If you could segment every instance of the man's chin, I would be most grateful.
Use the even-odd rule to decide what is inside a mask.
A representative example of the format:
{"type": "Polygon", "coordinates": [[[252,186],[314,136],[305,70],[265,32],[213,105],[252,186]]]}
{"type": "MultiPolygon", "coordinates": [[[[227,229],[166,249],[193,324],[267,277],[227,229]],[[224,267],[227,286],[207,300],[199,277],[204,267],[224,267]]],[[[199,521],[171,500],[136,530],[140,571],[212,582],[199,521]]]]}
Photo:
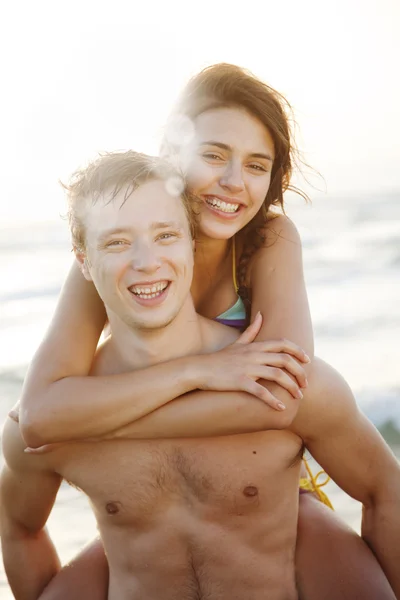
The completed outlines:
{"type": "Polygon", "coordinates": [[[143,318],[131,323],[132,327],[140,331],[153,331],[165,329],[167,327],[173,322],[176,317],[176,314],[165,315],[157,317],[155,316],[151,318],[143,318]]]}

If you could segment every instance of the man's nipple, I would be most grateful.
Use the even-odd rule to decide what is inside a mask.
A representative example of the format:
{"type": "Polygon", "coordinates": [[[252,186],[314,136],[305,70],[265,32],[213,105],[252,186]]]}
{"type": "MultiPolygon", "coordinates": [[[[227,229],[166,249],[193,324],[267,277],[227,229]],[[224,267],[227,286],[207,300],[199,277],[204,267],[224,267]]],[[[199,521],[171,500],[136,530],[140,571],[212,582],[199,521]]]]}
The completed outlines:
{"type": "Polygon", "coordinates": [[[111,515],[117,514],[120,510],[120,508],[121,504],[118,502],[110,502],[106,504],[105,508],[107,513],[111,515]]]}
{"type": "Polygon", "coordinates": [[[254,486],[248,486],[243,489],[243,494],[248,497],[254,497],[258,495],[258,488],[254,486]]]}

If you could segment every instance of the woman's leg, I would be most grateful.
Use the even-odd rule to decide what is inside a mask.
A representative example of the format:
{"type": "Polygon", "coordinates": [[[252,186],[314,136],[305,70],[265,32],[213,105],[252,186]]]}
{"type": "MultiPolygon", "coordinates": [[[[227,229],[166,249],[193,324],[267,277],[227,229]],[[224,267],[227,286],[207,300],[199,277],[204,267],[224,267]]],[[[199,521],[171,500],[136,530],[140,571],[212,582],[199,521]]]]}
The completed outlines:
{"type": "MultiPolygon", "coordinates": [[[[301,600],[395,600],[395,596],[377,560],[368,545],[330,509],[323,504],[313,493],[301,493],[299,502],[298,538],[296,552],[296,570],[301,600]]],[[[309,376],[309,386],[306,393],[322,397],[338,387],[334,380],[341,375],[317,358],[313,360],[312,370],[309,376]]]]}
{"type": "Polygon", "coordinates": [[[107,600],[108,594],[108,585],[109,573],[107,560],[100,539],[96,539],[87,546],[68,564],[56,575],[43,592],[38,600],[107,600]]]}
{"type": "Polygon", "coordinates": [[[296,552],[296,575],[301,600],[397,600],[376,558],[365,542],[330,509],[323,504],[311,493],[300,494],[299,507],[298,534],[296,552]]]}

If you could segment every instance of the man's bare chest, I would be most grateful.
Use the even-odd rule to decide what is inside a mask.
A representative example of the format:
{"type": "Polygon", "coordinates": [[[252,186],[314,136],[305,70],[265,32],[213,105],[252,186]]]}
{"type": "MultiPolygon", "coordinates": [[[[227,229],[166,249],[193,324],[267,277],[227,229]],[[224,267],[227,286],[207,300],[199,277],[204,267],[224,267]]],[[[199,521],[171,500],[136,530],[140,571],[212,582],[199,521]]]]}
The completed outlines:
{"type": "Polygon", "coordinates": [[[59,453],[57,470],[65,479],[88,494],[99,520],[111,518],[125,525],[140,526],[155,519],[167,510],[188,510],[206,517],[217,514],[230,515],[264,510],[277,503],[286,490],[297,485],[301,450],[301,442],[295,435],[285,431],[271,431],[259,433],[216,438],[142,441],[124,440],[95,443],[73,444],[59,453]]]}

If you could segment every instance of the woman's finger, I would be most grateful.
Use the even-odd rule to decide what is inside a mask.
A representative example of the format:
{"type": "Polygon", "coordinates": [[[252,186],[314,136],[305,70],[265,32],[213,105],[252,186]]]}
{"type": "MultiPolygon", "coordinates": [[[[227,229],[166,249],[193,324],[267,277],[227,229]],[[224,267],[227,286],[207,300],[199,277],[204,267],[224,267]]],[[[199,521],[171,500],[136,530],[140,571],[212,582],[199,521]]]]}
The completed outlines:
{"type": "Polygon", "coordinates": [[[250,394],[259,399],[269,406],[273,409],[279,411],[284,411],[287,407],[279,400],[268,390],[260,384],[255,381],[248,379],[242,390],[250,394]]]}
{"type": "Polygon", "coordinates": [[[310,362],[310,358],[308,356],[301,347],[294,343],[290,341],[285,339],[279,340],[271,340],[260,342],[253,342],[252,346],[256,350],[264,352],[281,352],[289,354],[293,356],[299,360],[304,363],[310,362]]]}
{"type": "Polygon", "coordinates": [[[254,360],[258,362],[258,364],[262,364],[266,366],[278,367],[285,370],[296,378],[297,383],[301,387],[306,388],[308,384],[305,371],[301,364],[294,358],[290,355],[285,353],[273,353],[271,352],[267,353],[263,352],[254,357],[254,360]]]}
{"type": "Polygon", "coordinates": [[[267,381],[272,381],[276,383],[288,391],[294,398],[298,399],[302,399],[303,395],[296,381],[291,378],[285,371],[278,367],[264,366],[260,365],[255,371],[258,379],[263,379],[267,381]]]}
{"type": "Polygon", "coordinates": [[[236,341],[235,344],[248,344],[254,341],[260,330],[262,323],[262,317],[260,312],[258,312],[255,317],[254,320],[246,329],[236,341]]]}

